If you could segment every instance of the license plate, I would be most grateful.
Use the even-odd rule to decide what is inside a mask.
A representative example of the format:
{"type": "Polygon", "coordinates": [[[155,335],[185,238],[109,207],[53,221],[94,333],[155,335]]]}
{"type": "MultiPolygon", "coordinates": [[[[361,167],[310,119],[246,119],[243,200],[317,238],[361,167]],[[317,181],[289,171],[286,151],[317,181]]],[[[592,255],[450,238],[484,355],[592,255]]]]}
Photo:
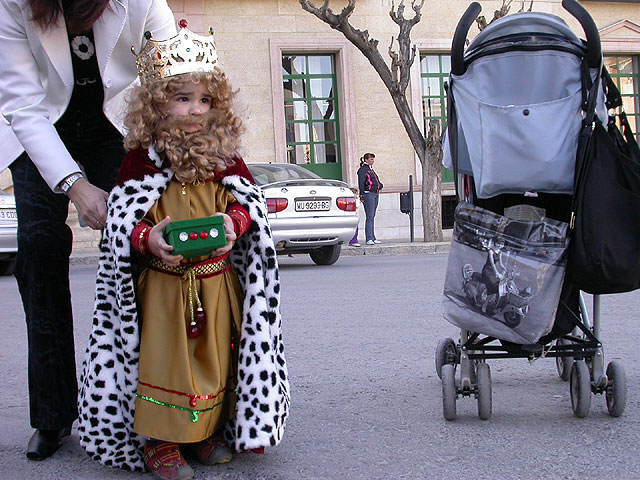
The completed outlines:
{"type": "Polygon", "coordinates": [[[17,214],[16,210],[12,209],[3,209],[5,210],[0,209],[0,220],[13,220],[17,221],[17,214]]]}
{"type": "Polygon", "coordinates": [[[299,212],[310,211],[326,211],[330,210],[330,200],[295,200],[295,210],[299,212]]]}

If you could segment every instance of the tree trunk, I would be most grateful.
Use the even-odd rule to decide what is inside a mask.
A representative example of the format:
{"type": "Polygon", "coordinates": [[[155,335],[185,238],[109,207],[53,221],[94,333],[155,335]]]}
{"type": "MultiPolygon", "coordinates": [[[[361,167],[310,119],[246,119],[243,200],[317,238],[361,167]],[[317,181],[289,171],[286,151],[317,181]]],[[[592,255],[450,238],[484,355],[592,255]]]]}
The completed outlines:
{"type": "Polygon", "coordinates": [[[431,119],[424,154],[425,159],[422,163],[422,213],[424,242],[439,242],[443,241],[441,204],[442,153],[442,144],[439,121],[431,119]]]}

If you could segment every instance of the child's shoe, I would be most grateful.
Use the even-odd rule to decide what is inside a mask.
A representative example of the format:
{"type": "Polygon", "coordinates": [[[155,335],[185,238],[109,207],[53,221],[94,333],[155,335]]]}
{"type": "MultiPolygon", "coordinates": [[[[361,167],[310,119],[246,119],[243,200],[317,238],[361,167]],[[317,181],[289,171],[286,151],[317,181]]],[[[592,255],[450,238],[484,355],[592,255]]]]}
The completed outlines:
{"type": "Polygon", "coordinates": [[[147,440],[144,450],[144,461],[147,468],[152,473],[158,478],[164,480],[189,480],[194,477],[194,472],[181,454],[178,444],[170,442],[147,440]]]}
{"type": "Polygon", "coordinates": [[[219,434],[215,434],[210,437],[200,442],[193,444],[192,448],[199,462],[205,465],[212,465],[228,463],[232,460],[233,456],[232,452],[230,448],[219,434]]]}

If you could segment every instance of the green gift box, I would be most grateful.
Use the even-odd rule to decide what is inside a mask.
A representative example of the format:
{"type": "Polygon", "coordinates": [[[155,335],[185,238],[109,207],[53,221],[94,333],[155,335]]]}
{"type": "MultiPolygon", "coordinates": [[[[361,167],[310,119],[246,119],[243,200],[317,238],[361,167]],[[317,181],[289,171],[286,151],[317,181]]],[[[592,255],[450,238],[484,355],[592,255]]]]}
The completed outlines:
{"type": "Polygon", "coordinates": [[[170,222],[165,228],[164,233],[164,237],[168,244],[174,247],[172,254],[177,255],[181,255],[186,258],[191,258],[210,255],[213,250],[225,246],[227,242],[225,237],[224,222],[222,215],[181,221],[170,222]]]}

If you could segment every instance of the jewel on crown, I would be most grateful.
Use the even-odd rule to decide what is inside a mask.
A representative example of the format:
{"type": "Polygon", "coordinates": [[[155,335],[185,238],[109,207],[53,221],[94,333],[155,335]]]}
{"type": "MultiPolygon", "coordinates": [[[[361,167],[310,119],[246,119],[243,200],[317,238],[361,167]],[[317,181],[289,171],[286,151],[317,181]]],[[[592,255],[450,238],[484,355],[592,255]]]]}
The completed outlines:
{"type": "Polygon", "coordinates": [[[145,32],[146,43],[138,55],[132,46],[131,50],[136,57],[136,64],[140,80],[156,80],[187,73],[200,72],[211,72],[218,63],[218,58],[213,37],[213,29],[209,30],[210,36],[206,37],[194,33],[187,29],[187,20],[180,20],[179,24],[181,28],[175,37],[161,41],[153,40],[151,32],[145,32]]]}

